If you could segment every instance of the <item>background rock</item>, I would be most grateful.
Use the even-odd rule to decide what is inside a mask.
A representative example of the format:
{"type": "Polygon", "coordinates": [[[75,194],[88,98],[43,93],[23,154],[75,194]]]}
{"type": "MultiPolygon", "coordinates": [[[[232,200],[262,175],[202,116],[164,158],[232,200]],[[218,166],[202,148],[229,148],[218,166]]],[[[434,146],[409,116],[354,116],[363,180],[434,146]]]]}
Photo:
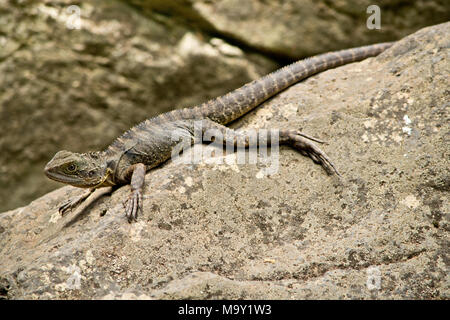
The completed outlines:
{"type": "Polygon", "coordinates": [[[326,175],[321,167],[289,148],[280,147],[279,172],[266,178],[259,174],[264,165],[245,165],[209,164],[185,165],[172,161],[147,174],[143,213],[137,223],[127,224],[121,204],[131,191],[127,185],[93,203],[87,203],[61,219],[57,209],[62,202],[81,193],[80,189],[64,187],[34,201],[28,206],[0,214],[0,292],[6,298],[58,298],[177,299],[181,298],[274,299],[318,298],[323,299],[448,299],[449,165],[448,127],[450,22],[422,30],[402,40],[380,56],[324,72],[294,86],[275,97],[237,123],[234,127],[293,127],[328,141],[324,148],[342,173],[342,179],[326,175]]]}
{"type": "Polygon", "coordinates": [[[208,33],[214,33],[236,42],[241,46],[250,47],[268,54],[296,59],[327,51],[358,46],[365,44],[395,40],[405,36],[425,26],[450,20],[450,3],[445,0],[418,0],[412,1],[396,0],[375,3],[369,0],[320,1],[308,0],[279,0],[275,1],[253,0],[131,0],[130,2],[150,13],[159,12],[173,19],[177,19],[198,27],[208,33]],[[369,6],[375,4],[380,7],[381,17],[381,30],[367,29],[366,22],[370,15],[366,11],[369,6]]]}

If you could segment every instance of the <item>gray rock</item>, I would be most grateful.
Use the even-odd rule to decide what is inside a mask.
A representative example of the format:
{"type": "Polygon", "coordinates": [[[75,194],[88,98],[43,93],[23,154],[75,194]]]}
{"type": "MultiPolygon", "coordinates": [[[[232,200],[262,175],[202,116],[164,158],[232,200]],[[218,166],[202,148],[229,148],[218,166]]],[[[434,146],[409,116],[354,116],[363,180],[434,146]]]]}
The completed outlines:
{"type": "MultiPolygon", "coordinates": [[[[62,202],[84,191],[71,187],[64,187],[33,201],[30,205],[0,214],[0,294],[11,299],[69,299],[92,298],[115,299],[178,299],[182,298],[275,299],[450,299],[448,275],[449,189],[448,101],[450,22],[424,29],[400,41],[380,56],[324,72],[292,87],[272,99],[237,123],[235,127],[295,127],[329,142],[324,148],[342,173],[342,178],[327,176],[321,167],[287,147],[280,147],[279,171],[266,178],[259,173],[265,164],[234,165],[203,162],[193,165],[172,161],[147,173],[143,213],[135,224],[127,224],[122,204],[131,190],[127,185],[93,203],[88,203],[61,218],[57,209],[62,202]]],[[[217,153],[222,150],[207,146],[217,153]]]]}

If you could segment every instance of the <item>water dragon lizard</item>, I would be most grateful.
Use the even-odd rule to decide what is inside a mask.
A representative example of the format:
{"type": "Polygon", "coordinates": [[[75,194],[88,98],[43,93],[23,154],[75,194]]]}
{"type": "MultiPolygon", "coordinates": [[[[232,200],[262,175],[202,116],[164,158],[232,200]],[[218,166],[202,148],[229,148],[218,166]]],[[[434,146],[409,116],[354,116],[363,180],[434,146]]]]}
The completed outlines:
{"type": "MultiPolygon", "coordinates": [[[[225,125],[239,118],[271,97],[290,86],[314,74],[349,63],[359,61],[379,54],[390,47],[393,43],[380,43],[356,48],[327,53],[296,62],[249,83],[229,93],[194,107],[174,110],[143,121],[124,133],[103,151],[76,153],[63,150],[58,152],[45,167],[45,174],[51,179],[80,188],[90,188],[87,192],[76,198],[68,200],[58,209],[62,214],[81,203],[97,188],[131,184],[131,192],[124,204],[126,216],[129,222],[134,221],[143,207],[143,190],[146,171],[168,160],[171,156],[172,150],[178,142],[171,139],[174,130],[190,138],[191,144],[203,142],[193,138],[195,122],[200,120],[202,130],[215,129],[223,133],[224,143],[237,144],[240,138],[245,136],[242,131],[229,129],[225,125]]],[[[291,146],[321,165],[330,173],[340,175],[329,157],[312,142],[323,142],[294,129],[281,129],[279,133],[279,143],[291,146]]],[[[248,148],[249,140],[243,137],[243,142],[248,148]]]]}

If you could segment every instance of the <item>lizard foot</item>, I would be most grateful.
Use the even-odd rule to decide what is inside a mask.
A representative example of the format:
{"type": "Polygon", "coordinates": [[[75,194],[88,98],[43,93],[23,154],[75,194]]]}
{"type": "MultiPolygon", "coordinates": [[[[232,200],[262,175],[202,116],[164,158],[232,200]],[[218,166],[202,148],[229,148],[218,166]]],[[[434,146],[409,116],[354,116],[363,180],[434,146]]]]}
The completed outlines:
{"type": "Polygon", "coordinates": [[[336,173],[339,176],[341,176],[333,163],[325,153],[311,141],[315,141],[321,143],[325,143],[325,142],[313,137],[309,136],[298,131],[294,133],[288,133],[289,140],[289,144],[294,148],[304,155],[309,157],[315,162],[319,164],[330,174],[336,173]]]}
{"type": "Polygon", "coordinates": [[[65,201],[59,208],[58,210],[61,215],[63,215],[73,208],[74,207],[77,205],[71,200],[73,199],[68,199],[70,200],[65,201]]]}
{"type": "Polygon", "coordinates": [[[61,205],[58,210],[61,215],[68,213],[66,212],[76,207],[93,193],[94,189],[90,189],[90,190],[77,197],[68,200],[61,205]]]}
{"type": "Polygon", "coordinates": [[[137,221],[137,216],[139,211],[143,212],[142,211],[142,190],[137,189],[137,190],[132,191],[132,192],[128,198],[124,203],[125,209],[125,214],[130,224],[133,221],[137,221]]]}

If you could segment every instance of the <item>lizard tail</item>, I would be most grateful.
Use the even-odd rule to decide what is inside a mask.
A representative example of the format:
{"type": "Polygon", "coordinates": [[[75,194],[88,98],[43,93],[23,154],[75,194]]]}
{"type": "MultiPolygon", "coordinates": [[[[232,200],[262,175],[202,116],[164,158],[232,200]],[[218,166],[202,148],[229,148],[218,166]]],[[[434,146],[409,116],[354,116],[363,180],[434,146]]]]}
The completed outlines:
{"type": "Polygon", "coordinates": [[[393,42],[387,42],[322,54],[299,61],[284,67],[261,78],[253,81],[223,96],[214,99],[193,108],[185,109],[185,113],[190,113],[200,118],[208,118],[214,121],[222,124],[226,124],[240,117],[271,97],[290,86],[310,76],[326,70],[354,62],[363,60],[369,57],[376,56],[393,45],[393,42]]]}

